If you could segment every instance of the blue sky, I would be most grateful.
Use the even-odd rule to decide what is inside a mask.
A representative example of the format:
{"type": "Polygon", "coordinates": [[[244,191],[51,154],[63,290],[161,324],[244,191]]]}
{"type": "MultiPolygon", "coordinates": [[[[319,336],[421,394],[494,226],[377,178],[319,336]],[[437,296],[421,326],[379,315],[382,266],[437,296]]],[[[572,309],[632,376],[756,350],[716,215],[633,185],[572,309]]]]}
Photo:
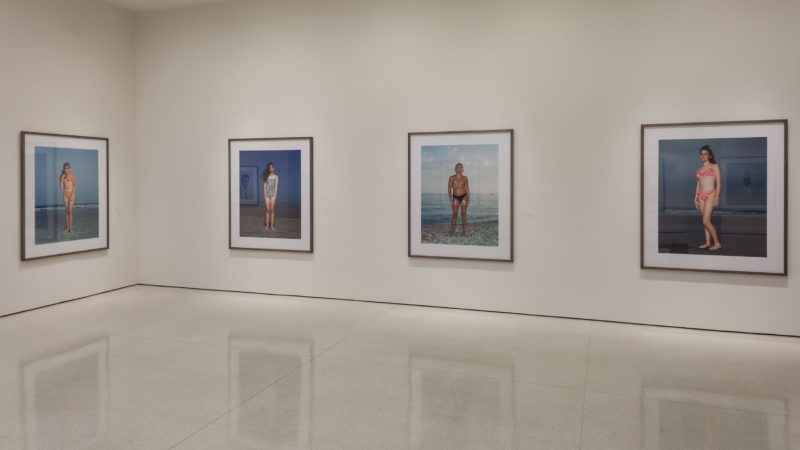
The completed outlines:
{"type": "Polygon", "coordinates": [[[99,203],[98,156],[98,150],[93,150],[44,147],[35,147],[35,207],[63,206],[63,194],[60,189],[59,180],[64,162],[70,163],[71,169],[75,173],[78,186],[76,193],[75,203],[79,205],[84,204],[95,204],[99,203]]]}
{"type": "Polygon", "coordinates": [[[469,178],[470,192],[474,194],[498,194],[498,145],[494,144],[480,145],[428,146],[422,146],[421,152],[422,176],[422,193],[446,193],[448,180],[451,175],[455,174],[455,165],[461,162],[464,166],[464,175],[469,178]]]}

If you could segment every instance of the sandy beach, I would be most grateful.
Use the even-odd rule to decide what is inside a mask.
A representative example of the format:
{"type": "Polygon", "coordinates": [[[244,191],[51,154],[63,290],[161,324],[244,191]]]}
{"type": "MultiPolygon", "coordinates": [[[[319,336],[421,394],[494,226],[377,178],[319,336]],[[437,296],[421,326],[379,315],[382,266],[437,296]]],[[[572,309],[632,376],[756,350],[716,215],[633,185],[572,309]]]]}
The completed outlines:
{"type": "Polygon", "coordinates": [[[244,206],[240,206],[240,235],[244,237],[278,238],[281,239],[301,239],[301,230],[300,207],[293,205],[289,206],[280,205],[276,208],[277,214],[275,221],[276,231],[264,231],[264,207],[244,206]]]}
{"type": "Polygon", "coordinates": [[[43,208],[37,209],[35,215],[36,225],[35,243],[38,244],[97,238],[99,235],[99,208],[95,205],[76,205],[73,211],[73,232],[69,234],[65,233],[66,221],[66,215],[63,207],[57,208],[43,208]]]}
{"type": "Polygon", "coordinates": [[[473,245],[478,246],[499,246],[498,220],[477,222],[468,224],[467,232],[467,236],[461,236],[461,226],[460,221],[456,228],[456,232],[453,236],[449,235],[450,228],[450,224],[423,224],[421,228],[421,241],[425,244],[473,245]]]}

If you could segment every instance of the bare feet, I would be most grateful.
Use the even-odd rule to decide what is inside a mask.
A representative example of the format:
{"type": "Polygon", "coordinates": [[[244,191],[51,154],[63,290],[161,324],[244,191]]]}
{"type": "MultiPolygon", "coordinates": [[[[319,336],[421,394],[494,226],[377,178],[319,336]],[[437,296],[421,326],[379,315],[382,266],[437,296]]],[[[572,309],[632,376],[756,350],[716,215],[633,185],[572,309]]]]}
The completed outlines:
{"type": "Polygon", "coordinates": [[[698,247],[700,249],[706,249],[710,247],[712,245],[708,242],[705,243],[705,244],[698,247]]]}
{"type": "Polygon", "coordinates": [[[721,249],[723,247],[718,243],[712,247],[709,248],[710,251],[716,251],[721,249]]]}

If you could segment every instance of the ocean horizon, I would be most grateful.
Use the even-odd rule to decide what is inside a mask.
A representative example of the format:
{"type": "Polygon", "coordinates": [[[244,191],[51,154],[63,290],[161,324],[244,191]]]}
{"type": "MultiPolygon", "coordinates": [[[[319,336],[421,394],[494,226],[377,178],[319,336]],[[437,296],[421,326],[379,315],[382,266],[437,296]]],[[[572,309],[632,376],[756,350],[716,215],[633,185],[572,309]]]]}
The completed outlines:
{"type": "MultiPolygon", "coordinates": [[[[452,210],[447,193],[423,193],[421,196],[421,224],[450,224],[452,216],[452,210]]],[[[471,194],[469,207],[467,210],[467,217],[469,222],[498,221],[498,198],[497,194],[471,194]]],[[[460,211],[459,216],[458,223],[461,224],[460,211]]]]}

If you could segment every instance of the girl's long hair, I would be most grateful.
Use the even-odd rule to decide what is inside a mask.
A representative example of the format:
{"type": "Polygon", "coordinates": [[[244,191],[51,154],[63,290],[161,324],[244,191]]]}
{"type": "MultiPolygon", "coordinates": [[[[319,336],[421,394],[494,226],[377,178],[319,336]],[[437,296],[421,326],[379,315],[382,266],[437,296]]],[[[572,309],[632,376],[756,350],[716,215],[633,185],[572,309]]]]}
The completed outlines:
{"type": "Polygon", "coordinates": [[[65,162],[62,167],[62,169],[61,174],[59,180],[62,181],[66,175],[66,169],[71,167],[69,162],[65,162]]]}
{"type": "Polygon", "coordinates": [[[265,169],[262,174],[262,177],[265,182],[266,182],[268,177],[270,173],[269,171],[270,167],[272,167],[274,171],[275,164],[272,162],[268,162],[265,169]]]}
{"type": "Polygon", "coordinates": [[[717,164],[716,160],[715,159],[714,154],[712,150],[709,145],[705,145],[700,148],[699,153],[703,151],[704,150],[708,152],[710,157],[709,162],[713,164],[717,164]]]}

